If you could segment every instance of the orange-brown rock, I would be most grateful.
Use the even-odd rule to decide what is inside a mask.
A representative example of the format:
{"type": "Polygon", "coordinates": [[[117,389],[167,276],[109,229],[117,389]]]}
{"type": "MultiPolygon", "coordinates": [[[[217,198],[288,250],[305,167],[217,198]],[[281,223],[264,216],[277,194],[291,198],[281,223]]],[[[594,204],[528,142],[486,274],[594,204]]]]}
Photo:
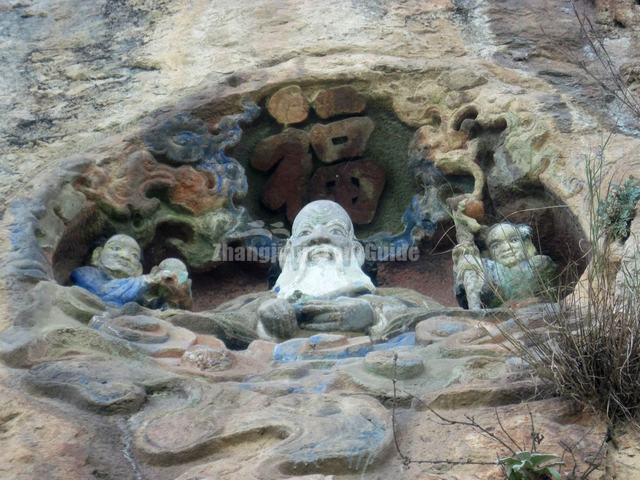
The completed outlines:
{"type": "Polygon", "coordinates": [[[332,163],[338,160],[362,156],[365,150],[367,142],[375,126],[373,121],[367,117],[353,117],[327,124],[318,124],[314,125],[310,132],[310,138],[312,146],[318,157],[325,163],[332,163]]]}
{"type": "Polygon", "coordinates": [[[337,202],[347,211],[355,224],[366,224],[371,222],[375,215],[379,199],[385,184],[385,173],[381,166],[370,160],[357,160],[330,166],[320,167],[314,174],[311,180],[309,190],[310,200],[327,199],[337,202]]]}
{"type": "Polygon", "coordinates": [[[261,199],[264,205],[271,210],[278,210],[285,207],[287,218],[292,221],[305,202],[308,181],[312,168],[311,156],[302,145],[291,143],[287,145],[286,151],[273,174],[266,183],[263,190],[261,199]]]}
{"type": "Polygon", "coordinates": [[[74,182],[75,188],[97,203],[109,216],[128,217],[135,213],[145,216],[149,215],[158,209],[161,201],[148,194],[154,191],[167,191],[171,203],[192,213],[198,214],[221,207],[228,201],[228,185],[224,184],[218,186],[215,176],[208,172],[199,171],[189,166],[173,167],[158,163],[149,152],[142,150],[132,154],[121,165],[111,168],[92,165],[74,182]]]}
{"type": "Polygon", "coordinates": [[[272,168],[286,156],[296,152],[307,152],[309,148],[309,134],[303,130],[292,128],[287,128],[282,133],[265,138],[258,143],[253,153],[251,160],[252,167],[261,171],[267,171],[272,168]]]}
{"type": "Polygon", "coordinates": [[[95,477],[96,471],[110,478],[126,478],[128,468],[115,445],[110,452],[106,442],[97,439],[92,429],[75,414],[64,409],[41,401],[32,395],[26,395],[16,390],[2,385],[0,389],[2,397],[2,407],[0,411],[0,441],[3,447],[0,451],[0,479],[31,480],[37,478],[56,480],[81,480],[95,477]],[[94,455],[97,450],[101,450],[100,455],[94,455]]]}
{"type": "Polygon", "coordinates": [[[469,200],[465,206],[464,213],[467,216],[479,221],[484,217],[485,211],[484,206],[482,202],[478,200],[469,200]]]}
{"type": "Polygon", "coordinates": [[[598,20],[602,23],[612,24],[624,28],[640,26],[640,9],[637,1],[631,0],[596,0],[595,5],[598,20]]]}
{"type": "Polygon", "coordinates": [[[201,213],[219,208],[225,205],[227,201],[227,196],[222,194],[214,193],[216,188],[216,180],[213,174],[207,172],[199,171],[187,166],[178,168],[175,175],[177,183],[171,188],[169,197],[172,203],[180,206],[197,215],[201,213]]]}
{"type": "Polygon", "coordinates": [[[366,99],[361,95],[351,86],[346,85],[323,90],[318,93],[313,101],[313,107],[318,116],[323,119],[327,119],[337,115],[362,113],[366,107],[366,99]]]}
{"type": "Polygon", "coordinates": [[[86,170],[74,183],[75,188],[97,203],[102,209],[115,216],[128,217],[134,212],[147,215],[155,211],[160,205],[160,200],[156,198],[151,198],[146,194],[151,190],[167,189],[175,185],[175,176],[171,173],[172,168],[158,163],[148,151],[138,151],[129,156],[126,160],[112,170],[108,166],[102,167],[93,165],[86,170]]]}
{"type": "Polygon", "coordinates": [[[307,119],[309,110],[309,104],[300,87],[296,85],[292,85],[279,90],[270,97],[267,103],[267,108],[272,117],[280,123],[285,125],[303,122],[307,119]]]}
{"type": "MultiPolygon", "coordinates": [[[[596,458],[598,463],[603,460],[598,455],[606,430],[606,424],[586,411],[576,411],[575,405],[570,402],[554,398],[510,405],[477,405],[448,410],[438,407],[434,409],[445,418],[460,421],[473,417],[477,424],[498,432],[498,437],[505,438],[496,419],[497,414],[505,431],[520,445],[530,446],[531,440],[531,420],[533,419],[535,431],[544,435],[544,440],[538,450],[564,457],[563,472],[571,472],[575,464],[579,475],[589,468],[589,462],[596,458]],[[564,445],[576,445],[580,446],[574,450],[575,458],[566,454],[564,445]]],[[[479,429],[463,425],[447,425],[429,411],[409,411],[398,419],[399,431],[406,432],[401,442],[405,454],[414,459],[446,459],[455,461],[466,460],[478,462],[487,462],[487,465],[455,465],[433,478],[448,480],[474,479],[479,480],[493,480],[504,478],[499,466],[490,464],[496,461],[496,456],[505,457],[509,455],[509,451],[496,441],[484,435],[479,429]]],[[[408,472],[403,478],[411,480],[425,480],[424,472],[417,468],[408,472]]],[[[599,467],[589,478],[604,480],[603,467],[599,467]]],[[[631,479],[635,477],[618,477],[631,479]]],[[[425,469],[435,473],[433,469],[425,469]]]]}

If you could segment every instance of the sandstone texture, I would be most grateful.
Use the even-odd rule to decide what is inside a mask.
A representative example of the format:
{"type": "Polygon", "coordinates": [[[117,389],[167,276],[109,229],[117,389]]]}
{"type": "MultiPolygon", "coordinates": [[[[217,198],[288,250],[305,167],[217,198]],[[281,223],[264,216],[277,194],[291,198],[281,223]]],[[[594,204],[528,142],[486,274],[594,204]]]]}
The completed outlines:
{"type": "Polygon", "coordinates": [[[271,116],[280,123],[285,125],[299,123],[305,121],[308,116],[309,106],[308,102],[299,86],[295,86],[286,87],[279,90],[270,97],[267,103],[267,108],[271,116]]]}
{"type": "Polygon", "coordinates": [[[312,170],[311,157],[300,143],[287,145],[287,150],[278,166],[265,185],[262,196],[263,203],[271,210],[277,210],[286,205],[286,218],[292,222],[296,215],[304,205],[308,186],[308,180],[312,170]]]}
{"type": "Polygon", "coordinates": [[[362,113],[366,107],[366,99],[361,95],[352,87],[347,85],[320,91],[313,100],[313,107],[318,116],[323,119],[327,119],[337,115],[362,113]]]}
{"type": "MultiPolygon", "coordinates": [[[[464,198],[467,219],[488,223],[504,218],[537,226],[536,241],[562,266],[585,258],[589,232],[586,163],[606,141],[604,182],[640,178],[640,125],[632,113],[598,86],[604,72],[588,49],[570,5],[561,1],[274,1],[0,1],[0,113],[0,271],[0,478],[17,479],[345,479],[488,480],[502,477],[495,460],[509,452],[476,428],[440,419],[473,420],[507,440],[526,446],[533,430],[544,435],[543,451],[566,456],[562,474],[599,464],[589,479],[640,479],[638,438],[626,431],[617,443],[607,442],[607,422],[555,394],[505,348],[505,334],[520,335],[515,318],[546,335],[545,313],[554,305],[524,303],[490,311],[473,312],[455,307],[449,251],[454,242],[446,201],[464,198]],[[267,281],[294,216],[311,198],[334,198],[350,213],[366,246],[420,247],[421,261],[363,266],[383,286],[376,293],[411,309],[400,323],[386,325],[389,336],[378,343],[361,332],[300,332],[300,336],[283,342],[256,338],[260,308],[275,297],[267,281]],[[68,281],[71,270],[89,262],[90,251],[115,232],[132,235],[144,248],[145,269],[170,255],[184,259],[193,274],[196,311],[115,308],[68,281]],[[260,260],[225,262],[223,245],[261,253],[260,260]],[[224,344],[231,331],[241,342],[224,344]]],[[[631,0],[599,0],[581,5],[603,37],[603,43],[632,92],[640,86],[639,7],[631,0]]],[[[633,218],[630,238],[616,247],[617,263],[632,265],[637,258],[640,220],[633,218]]],[[[373,304],[378,315],[394,319],[394,302],[373,304]]]]}
{"type": "Polygon", "coordinates": [[[332,163],[338,160],[362,156],[366,146],[367,141],[375,126],[373,122],[367,117],[354,117],[324,125],[320,124],[314,125],[310,132],[310,140],[314,150],[322,162],[332,163]]]}
{"type": "Polygon", "coordinates": [[[332,200],[342,205],[349,214],[354,224],[366,224],[372,221],[376,212],[379,199],[385,184],[385,171],[373,161],[361,159],[336,165],[325,166],[318,168],[310,179],[309,194],[311,200],[326,199],[332,200]]]}
{"type": "Polygon", "coordinates": [[[252,167],[261,171],[268,171],[291,152],[307,153],[309,146],[308,134],[303,130],[288,128],[281,133],[269,137],[262,140],[255,148],[251,162],[252,167]]]}

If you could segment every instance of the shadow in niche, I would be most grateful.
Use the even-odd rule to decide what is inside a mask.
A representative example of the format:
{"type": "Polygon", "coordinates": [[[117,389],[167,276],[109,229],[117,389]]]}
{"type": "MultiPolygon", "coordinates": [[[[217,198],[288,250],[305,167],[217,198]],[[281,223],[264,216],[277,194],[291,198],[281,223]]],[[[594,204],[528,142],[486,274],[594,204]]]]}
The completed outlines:
{"type": "Polygon", "coordinates": [[[192,274],[193,311],[202,311],[212,309],[225,302],[245,294],[269,290],[268,279],[270,264],[253,262],[229,262],[220,264],[210,271],[192,274]]]}
{"type": "MultiPolygon", "coordinates": [[[[527,195],[509,197],[505,195],[498,206],[489,201],[484,224],[488,226],[501,222],[521,223],[531,226],[533,231],[533,241],[540,254],[550,256],[558,265],[558,281],[560,285],[567,288],[562,294],[568,294],[586,267],[589,259],[587,255],[588,242],[577,220],[567,207],[541,186],[528,188],[527,195]]],[[[419,257],[416,261],[390,262],[379,263],[377,269],[378,287],[399,287],[410,288],[430,297],[445,306],[458,307],[454,294],[452,250],[455,245],[455,231],[452,223],[444,223],[438,229],[432,239],[423,241],[419,248],[420,252],[419,257]]],[[[486,248],[478,237],[478,246],[482,249],[486,248]]]]}
{"type": "Polygon", "coordinates": [[[144,250],[143,257],[143,267],[145,272],[149,271],[153,266],[157,265],[163,260],[170,257],[178,258],[184,261],[185,260],[176,248],[166,240],[175,239],[187,242],[191,241],[195,234],[192,227],[188,224],[176,221],[166,221],[159,224],[156,228],[154,238],[144,250]]]}
{"type": "Polygon", "coordinates": [[[475,120],[478,116],[479,113],[476,107],[472,105],[470,105],[463,108],[456,116],[452,123],[452,129],[457,131],[464,130],[463,125],[466,121],[468,124],[476,124],[475,120]]]}
{"type": "Polygon", "coordinates": [[[112,235],[118,233],[110,226],[107,217],[93,204],[76,216],[67,226],[59,241],[56,249],[52,257],[52,264],[55,280],[62,285],[68,284],[71,272],[76,268],[88,263],[93,249],[101,245],[112,235]]]}
{"type": "Polygon", "coordinates": [[[562,285],[573,285],[585,269],[589,259],[587,255],[588,249],[588,242],[586,236],[582,230],[577,219],[570,211],[567,205],[563,203],[541,185],[528,187],[526,192],[502,195],[499,201],[489,203],[489,207],[487,211],[488,223],[492,224],[504,221],[529,225],[533,230],[533,241],[540,254],[549,256],[558,264],[559,279],[562,285]]]}
{"type": "MultiPolygon", "coordinates": [[[[240,295],[269,290],[270,263],[247,262],[227,262],[214,264],[211,269],[203,272],[194,272],[189,269],[192,280],[193,310],[200,311],[212,309],[219,305],[240,295]]],[[[68,285],[70,273],[76,268],[89,263],[92,251],[103,244],[110,237],[118,232],[103,214],[94,206],[80,213],[66,228],[52,257],[52,263],[56,281],[63,285],[68,285]]],[[[158,224],[153,240],[143,249],[143,270],[148,273],[152,267],[169,257],[179,258],[185,260],[178,250],[167,241],[171,239],[177,239],[189,242],[194,234],[192,227],[185,223],[169,221],[158,224]]]]}
{"type": "Polygon", "coordinates": [[[453,279],[453,263],[450,251],[432,252],[430,247],[422,247],[418,260],[406,262],[389,262],[381,263],[378,268],[378,287],[399,287],[412,289],[429,297],[446,307],[458,307],[454,294],[453,279]]]}

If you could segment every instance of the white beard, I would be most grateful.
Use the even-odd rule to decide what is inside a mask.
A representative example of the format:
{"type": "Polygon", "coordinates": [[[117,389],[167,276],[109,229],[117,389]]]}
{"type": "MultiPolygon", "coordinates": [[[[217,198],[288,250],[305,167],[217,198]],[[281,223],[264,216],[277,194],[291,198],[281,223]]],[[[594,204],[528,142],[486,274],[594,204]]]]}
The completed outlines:
{"type": "Polygon", "coordinates": [[[354,255],[351,255],[351,261],[345,265],[341,253],[336,249],[334,259],[322,259],[311,262],[307,258],[307,251],[301,253],[299,265],[294,265],[295,261],[293,255],[289,255],[274,288],[278,298],[290,299],[296,291],[304,295],[314,297],[331,297],[332,292],[336,292],[336,296],[345,296],[349,290],[358,291],[367,290],[372,293],[375,288],[370,278],[363,272],[354,255]]]}

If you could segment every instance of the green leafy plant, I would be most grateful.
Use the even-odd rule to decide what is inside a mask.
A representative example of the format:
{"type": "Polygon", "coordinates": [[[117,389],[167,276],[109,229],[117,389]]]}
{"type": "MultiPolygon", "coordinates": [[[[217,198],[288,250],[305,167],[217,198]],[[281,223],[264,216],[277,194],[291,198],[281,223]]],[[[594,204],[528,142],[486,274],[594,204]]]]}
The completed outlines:
{"type": "Polygon", "coordinates": [[[508,457],[500,458],[498,463],[503,466],[508,480],[561,480],[560,473],[554,468],[563,464],[562,460],[557,455],[541,453],[530,451],[524,451],[518,452],[508,457]]]}
{"type": "Polygon", "coordinates": [[[630,224],[635,214],[635,209],[636,205],[640,199],[640,181],[629,177],[622,185],[614,186],[606,197],[599,206],[598,213],[602,218],[604,230],[608,238],[615,240],[625,240],[629,237],[629,233],[630,224]]]}

